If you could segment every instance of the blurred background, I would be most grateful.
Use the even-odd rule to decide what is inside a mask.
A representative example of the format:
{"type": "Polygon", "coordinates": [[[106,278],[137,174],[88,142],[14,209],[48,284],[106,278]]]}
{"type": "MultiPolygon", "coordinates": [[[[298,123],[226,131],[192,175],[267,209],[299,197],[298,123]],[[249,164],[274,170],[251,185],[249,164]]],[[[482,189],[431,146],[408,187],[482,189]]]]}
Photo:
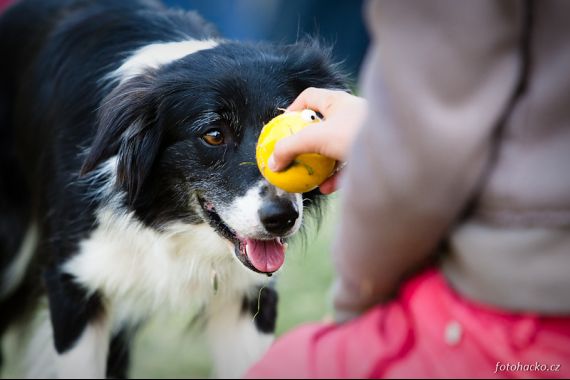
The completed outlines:
{"type": "Polygon", "coordinates": [[[162,0],[165,4],[171,7],[197,11],[208,21],[214,24],[224,38],[246,41],[261,41],[281,43],[292,43],[305,36],[315,37],[327,44],[333,46],[333,55],[336,61],[341,63],[345,72],[355,80],[368,44],[368,38],[362,15],[363,0],[162,0]]]}

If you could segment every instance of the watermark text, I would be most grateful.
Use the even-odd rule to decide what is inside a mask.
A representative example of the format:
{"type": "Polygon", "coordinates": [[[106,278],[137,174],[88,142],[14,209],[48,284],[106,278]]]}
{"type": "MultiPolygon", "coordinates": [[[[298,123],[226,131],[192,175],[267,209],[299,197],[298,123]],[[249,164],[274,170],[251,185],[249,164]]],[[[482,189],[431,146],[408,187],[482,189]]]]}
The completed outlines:
{"type": "Polygon", "coordinates": [[[533,363],[523,363],[519,362],[515,363],[507,363],[497,362],[496,367],[494,373],[505,372],[518,372],[522,371],[529,372],[559,372],[561,365],[559,364],[544,364],[537,361],[533,363]]]}

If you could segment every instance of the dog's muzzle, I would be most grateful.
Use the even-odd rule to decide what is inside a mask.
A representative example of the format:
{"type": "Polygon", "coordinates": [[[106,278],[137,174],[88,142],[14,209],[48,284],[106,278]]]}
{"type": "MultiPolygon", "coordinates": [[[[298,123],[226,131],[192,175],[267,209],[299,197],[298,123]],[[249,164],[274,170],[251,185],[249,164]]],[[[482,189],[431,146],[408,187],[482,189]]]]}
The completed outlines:
{"type": "Polygon", "coordinates": [[[234,244],[236,257],[248,268],[257,272],[269,274],[274,272],[281,268],[284,262],[287,245],[285,240],[296,232],[300,227],[302,216],[302,200],[300,194],[292,194],[281,191],[263,181],[252,188],[243,196],[237,198],[227,207],[219,209],[211,202],[205,199],[199,198],[207,221],[221,235],[234,244]]]}

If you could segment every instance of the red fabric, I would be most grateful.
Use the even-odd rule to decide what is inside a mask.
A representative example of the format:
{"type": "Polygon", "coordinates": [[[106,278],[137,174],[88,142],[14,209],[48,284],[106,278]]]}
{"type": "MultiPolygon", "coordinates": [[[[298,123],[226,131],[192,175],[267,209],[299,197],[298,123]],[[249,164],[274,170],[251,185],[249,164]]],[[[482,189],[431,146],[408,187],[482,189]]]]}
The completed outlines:
{"type": "Polygon", "coordinates": [[[512,314],[464,300],[450,289],[439,272],[430,270],[407,282],[398,298],[389,304],[376,307],[362,317],[343,325],[314,324],[299,328],[277,340],[263,359],[251,369],[247,378],[405,378],[416,377],[439,378],[570,378],[570,316],[558,317],[542,317],[530,314],[512,314]]]}

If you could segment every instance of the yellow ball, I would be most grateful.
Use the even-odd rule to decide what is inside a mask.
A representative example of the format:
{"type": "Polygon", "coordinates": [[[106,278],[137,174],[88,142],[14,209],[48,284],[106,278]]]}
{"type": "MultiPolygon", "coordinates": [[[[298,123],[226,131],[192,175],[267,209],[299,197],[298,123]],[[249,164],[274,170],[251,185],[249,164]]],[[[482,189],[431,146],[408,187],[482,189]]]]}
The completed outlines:
{"type": "Polygon", "coordinates": [[[315,112],[311,110],[306,110],[299,112],[286,112],[274,118],[263,127],[256,148],[256,158],[258,167],[263,176],[273,185],[291,193],[304,193],[315,189],[334,173],[336,161],[316,153],[310,153],[298,155],[288,168],[280,172],[274,172],[268,166],[268,160],[273,152],[275,145],[280,139],[293,135],[309,125],[320,122],[315,112]]]}

